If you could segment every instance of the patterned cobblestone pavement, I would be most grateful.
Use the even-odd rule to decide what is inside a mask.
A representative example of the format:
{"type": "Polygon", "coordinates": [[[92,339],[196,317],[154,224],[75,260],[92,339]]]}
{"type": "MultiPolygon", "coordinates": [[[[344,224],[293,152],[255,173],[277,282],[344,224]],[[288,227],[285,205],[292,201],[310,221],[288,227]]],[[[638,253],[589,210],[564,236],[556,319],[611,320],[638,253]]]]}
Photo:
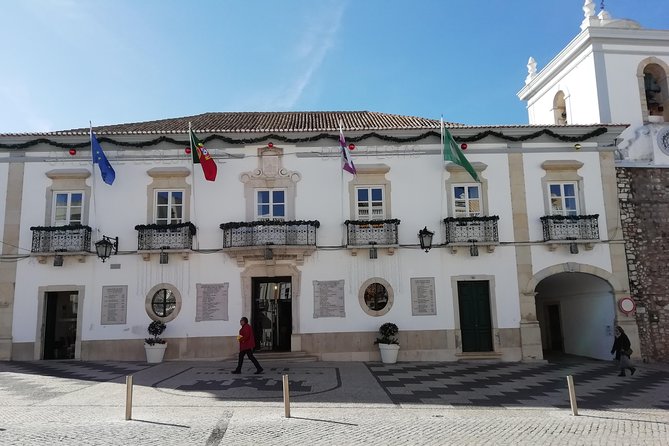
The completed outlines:
{"type": "Polygon", "coordinates": [[[618,377],[614,364],[597,361],[570,363],[400,363],[393,365],[374,363],[266,363],[264,375],[230,374],[234,364],[217,362],[168,362],[157,365],[138,363],[44,361],[38,362],[0,362],[0,445],[46,445],[59,444],[124,445],[311,444],[315,445],[410,444],[572,444],[661,445],[669,442],[669,366],[642,366],[634,376],[618,377]],[[124,421],[125,376],[132,374],[135,382],[132,420],[124,421]],[[579,404],[579,417],[570,414],[565,375],[574,376],[579,404]],[[291,418],[284,417],[281,380],[286,373],[291,381],[291,418]]]}

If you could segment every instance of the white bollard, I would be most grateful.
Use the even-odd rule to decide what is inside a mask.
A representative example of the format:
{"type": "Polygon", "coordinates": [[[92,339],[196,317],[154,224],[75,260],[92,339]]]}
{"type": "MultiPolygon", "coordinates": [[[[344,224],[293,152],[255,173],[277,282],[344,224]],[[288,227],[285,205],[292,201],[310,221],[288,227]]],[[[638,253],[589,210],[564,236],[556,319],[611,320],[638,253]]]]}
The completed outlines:
{"type": "Polygon", "coordinates": [[[125,420],[132,420],[132,405],[133,383],[133,376],[129,374],[126,378],[126,401],[125,420]]]}
{"type": "Polygon", "coordinates": [[[284,402],[285,416],[286,418],[290,418],[290,403],[289,388],[289,384],[288,375],[283,375],[283,394],[284,402]]]}
{"type": "Polygon", "coordinates": [[[578,416],[578,412],[576,399],[575,388],[573,378],[570,374],[567,378],[569,394],[570,402],[573,417],[574,416],[578,416]]]}

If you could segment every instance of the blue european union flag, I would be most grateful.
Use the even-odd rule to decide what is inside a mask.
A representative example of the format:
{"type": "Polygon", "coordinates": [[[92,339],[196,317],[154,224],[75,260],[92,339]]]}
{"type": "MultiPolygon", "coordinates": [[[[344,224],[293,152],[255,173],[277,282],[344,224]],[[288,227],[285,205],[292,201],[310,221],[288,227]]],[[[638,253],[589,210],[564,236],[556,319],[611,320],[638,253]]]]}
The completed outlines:
{"type": "Polygon", "coordinates": [[[103,180],[106,184],[112,185],[115,179],[115,172],[113,168],[104,153],[96,138],[96,136],[91,129],[91,136],[92,156],[94,164],[98,164],[101,174],[103,180]]]}

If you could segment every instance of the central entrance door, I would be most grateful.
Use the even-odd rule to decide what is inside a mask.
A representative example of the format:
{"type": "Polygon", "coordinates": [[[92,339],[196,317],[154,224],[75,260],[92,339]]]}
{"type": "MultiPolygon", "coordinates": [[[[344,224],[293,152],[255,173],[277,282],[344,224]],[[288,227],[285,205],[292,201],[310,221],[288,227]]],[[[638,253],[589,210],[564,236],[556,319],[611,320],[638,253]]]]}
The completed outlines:
{"type": "Polygon", "coordinates": [[[47,292],[45,296],[45,311],[43,347],[43,359],[47,360],[52,359],[75,359],[75,350],[77,330],[78,294],[76,291],[65,291],[63,292],[47,292]]]}
{"type": "Polygon", "coordinates": [[[493,351],[492,338],[492,329],[489,292],[489,281],[463,281],[458,283],[458,296],[460,319],[460,325],[462,340],[462,352],[480,352],[493,351]]]}
{"type": "Polygon", "coordinates": [[[292,290],[290,277],[258,277],[252,279],[253,300],[252,317],[251,321],[258,350],[263,351],[290,351],[291,347],[292,321],[292,290]]]}

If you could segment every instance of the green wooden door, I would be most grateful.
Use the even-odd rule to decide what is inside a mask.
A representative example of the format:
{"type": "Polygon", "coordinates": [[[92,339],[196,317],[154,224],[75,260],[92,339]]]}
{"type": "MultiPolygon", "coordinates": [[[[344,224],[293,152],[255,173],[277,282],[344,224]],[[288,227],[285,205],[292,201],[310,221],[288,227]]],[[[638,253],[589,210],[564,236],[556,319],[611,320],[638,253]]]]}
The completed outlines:
{"type": "Polygon", "coordinates": [[[460,327],[462,339],[462,352],[476,352],[493,351],[492,340],[492,327],[490,311],[489,288],[489,281],[464,281],[458,283],[458,293],[460,320],[460,327]]]}

